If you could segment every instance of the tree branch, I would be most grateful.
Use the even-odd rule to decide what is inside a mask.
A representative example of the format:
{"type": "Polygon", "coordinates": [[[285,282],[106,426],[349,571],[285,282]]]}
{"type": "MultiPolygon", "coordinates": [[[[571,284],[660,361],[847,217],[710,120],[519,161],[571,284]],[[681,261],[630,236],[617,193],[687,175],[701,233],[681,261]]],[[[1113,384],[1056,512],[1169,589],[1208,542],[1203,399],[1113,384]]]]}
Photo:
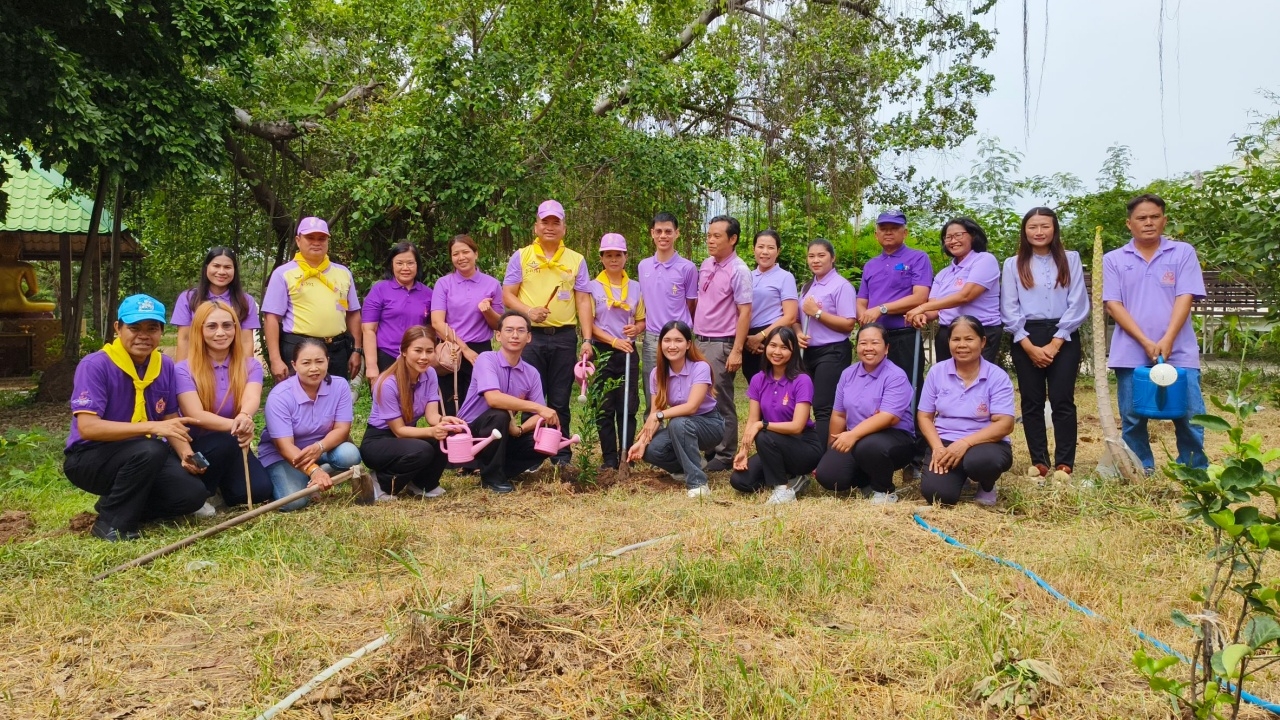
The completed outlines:
{"type": "Polygon", "coordinates": [[[794,38],[799,34],[796,31],[792,26],[778,18],[773,17],[765,13],[758,11],[744,3],[736,5],[736,10],[741,13],[754,16],[770,22],[779,26],[794,38]]]}
{"type": "Polygon", "coordinates": [[[259,206],[264,210],[278,238],[287,238],[293,236],[293,220],[284,209],[273,189],[269,187],[264,179],[243,149],[233,137],[227,136],[223,141],[231,156],[236,170],[245,181],[259,206]]]}
{"type": "MultiPolygon", "coordinates": [[[[266,121],[255,121],[246,110],[234,107],[232,123],[235,128],[275,144],[289,141],[309,132],[314,132],[321,128],[320,124],[312,120],[290,121],[286,120],[266,121]]],[[[340,97],[329,103],[323,110],[322,117],[329,118],[354,101],[367,99],[379,88],[386,83],[377,81],[353,87],[340,97]]]]}
{"type": "Polygon", "coordinates": [[[850,10],[870,21],[877,23],[887,30],[891,26],[885,20],[875,13],[875,8],[871,3],[861,2],[857,2],[854,0],[809,0],[810,3],[824,5],[843,10],[850,10]]]}
{"type": "Polygon", "coordinates": [[[692,104],[683,102],[679,105],[682,109],[699,114],[706,117],[711,117],[720,118],[731,121],[756,131],[766,136],[772,135],[771,129],[739,115],[726,111],[719,111],[692,104]]]}

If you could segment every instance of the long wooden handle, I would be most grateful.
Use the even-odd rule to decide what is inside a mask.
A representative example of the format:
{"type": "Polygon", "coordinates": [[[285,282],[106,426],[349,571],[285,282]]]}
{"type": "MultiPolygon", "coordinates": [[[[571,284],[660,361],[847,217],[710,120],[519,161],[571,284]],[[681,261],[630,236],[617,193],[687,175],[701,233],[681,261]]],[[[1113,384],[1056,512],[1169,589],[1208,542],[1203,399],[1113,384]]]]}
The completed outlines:
{"type": "Polygon", "coordinates": [[[548,309],[550,304],[554,300],[556,295],[559,290],[558,286],[552,290],[548,298],[542,307],[545,309],[548,309]]]}
{"type": "Polygon", "coordinates": [[[254,510],[249,467],[249,447],[242,448],[243,460],[243,466],[248,510],[254,510]]]}
{"type": "MultiPolygon", "coordinates": [[[[309,486],[285,497],[247,511],[222,523],[100,573],[91,579],[96,582],[124,570],[148,564],[156,559],[199,541],[241,524],[296,500],[310,496],[320,491],[319,486],[309,486]]],[[[363,475],[363,468],[359,465],[332,477],[333,483],[337,485],[363,475]]]]}
{"type": "Polygon", "coordinates": [[[1091,319],[1092,337],[1092,361],[1099,420],[1104,437],[1110,439],[1118,439],[1115,417],[1112,412],[1106,365],[1105,310],[1103,304],[1103,247],[1102,226],[1097,226],[1094,239],[1091,284],[1092,315],[1091,319]]]}

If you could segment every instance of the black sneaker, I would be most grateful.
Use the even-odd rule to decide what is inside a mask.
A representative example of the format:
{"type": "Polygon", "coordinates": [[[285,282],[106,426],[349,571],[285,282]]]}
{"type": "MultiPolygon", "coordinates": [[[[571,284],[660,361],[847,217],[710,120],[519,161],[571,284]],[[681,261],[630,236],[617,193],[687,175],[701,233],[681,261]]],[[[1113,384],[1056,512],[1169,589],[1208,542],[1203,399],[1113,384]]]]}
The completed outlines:
{"type": "Polygon", "coordinates": [[[494,482],[490,482],[482,481],[482,486],[489,490],[498,494],[505,494],[513,492],[515,489],[514,485],[508,480],[504,480],[494,482]]]}
{"type": "Polygon", "coordinates": [[[95,537],[108,542],[130,541],[140,539],[141,535],[139,531],[135,530],[127,531],[108,526],[103,521],[99,520],[94,523],[91,530],[91,534],[95,537]]]}
{"type": "Polygon", "coordinates": [[[731,470],[732,466],[731,461],[720,458],[714,458],[704,466],[704,471],[709,473],[714,472],[731,470]]]}

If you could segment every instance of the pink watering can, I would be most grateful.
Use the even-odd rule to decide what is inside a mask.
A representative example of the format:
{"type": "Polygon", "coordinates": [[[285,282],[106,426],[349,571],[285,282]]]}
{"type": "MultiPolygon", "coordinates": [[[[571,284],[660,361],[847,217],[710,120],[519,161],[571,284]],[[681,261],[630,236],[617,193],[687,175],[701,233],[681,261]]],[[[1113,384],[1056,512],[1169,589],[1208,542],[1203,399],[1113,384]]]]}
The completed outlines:
{"type": "Polygon", "coordinates": [[[588,378],[595,373],[595,366],[587,360],[585,353],[582,358],[574,367],[574,374],[576,379],[580,384],[580,394],[577,400],[581,403],[587,403],[586,387],[588,378]]]}
{"type": "Polygon", "coordinates": [[[542,426],[542,418],[539,418],[533,431],[534,443],[534,449],[539,453],[550,456],[554,456],[562,449],[571,445],[580,443],[581,439],[577,433],[568,439],[564,439],[562,434],[558,428],[542,426]]]}
{"type": "Polygon", "coordinates": [[[465,425],[448,425],[449,430],[459,430],[444,440],[448,461],[455,464],[461,464],[473,461],[478,453],[490,443],[502,437],[501,431],[494,429],[490,436],[477,439],[472,437],[469,427],[465,425]]]}

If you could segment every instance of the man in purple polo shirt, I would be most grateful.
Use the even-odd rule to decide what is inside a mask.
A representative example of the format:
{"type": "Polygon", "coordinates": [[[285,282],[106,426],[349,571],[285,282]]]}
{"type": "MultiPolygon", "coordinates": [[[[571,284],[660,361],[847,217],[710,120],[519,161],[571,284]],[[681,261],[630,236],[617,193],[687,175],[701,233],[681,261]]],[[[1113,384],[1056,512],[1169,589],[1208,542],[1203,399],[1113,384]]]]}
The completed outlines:
{"type": "Polygon", "coordinates": [[[737,450],[738,432],[737,414],[734,399],[734,382],[737,370],[741,367],[745,341],[749,328],[753,287],[750,268],[735,254],[741,227],[737,219],[721,215],[712,218],[708,226],[707,243],[710,257],[703,261],[698,278],[698,300],[695,310],[693,330],[697,341],[713,371],[717,407],[725,421],[723,441],[709,457],[708,472],[730,469],[737,450]]]}
{"type": "Polygon", "coordinates": [[[522,358],[522,352],[531,341],[532,323],[520,311],[506,310],[500,319],[499,332],[500,350],[482,353],[477,357],[466,399],[458,413],[459,418],[467,422],[475,439],[485,438],[496,429],[503,435],[477,454],[482,486],[500,494],[511,493],[514,489],[511,478],[539,466],[546,457],[534,450],[533,431],[538,421],[551,428],[559,425],[559,413],[546,405],[541,378],[536,369],[522,358]],[[519,414],[525,415],[521,422],[512,417],[519,414]]]}
{"type": "MultiPolygon", "coordinates": [[[[692,326],[692,316],[696,305],[698,292],[698,270],[693,262],[679,255],[674,246],[680,235],[676,218],[672,213],[660,212],[649,222],[650,235],[655,247],[655,256],[641,260],[638,266],[638,280],[647,311],[646,329],[641,348],[642,371],[646,377],[656,365],[656,357],[659,343],[658,332],[666,323],[677,320],[692,326]]],[[[642,383],[645,398],[646,416],[651,412],[651,397],[647,383],[642,383]]]]}
{"type": "Polygon", "coordinates": [[[892,363],[906,372],[914,390],[913,409],[918,399],[924,376],[924,358],[920,332],[906,324],[903,315],[910,309],[927,302],[933,279],[933,270],[929,256],[923,251],[907,247],[905,242],[908,235],[907,220],[901,211],[889,210],[878,215],[875,236],[882,249],[882,254],[866,261],[857,293],[858,320],[860,324],[879,323],[885,328],[885,341],[889,346],[887,357],[892,363]]]}
{"type": "Polygon", "coordinates": [[[1116,372],[1118,403],[1122,420],[1122,436],[1150,475],[1155,465],[1145,419],[1134,412],[1133,393],[1134,368],[1152,365],[1160,358],[1185,371],[1188,393],[1187,416],[1173,420],[1179,463],[1197,468],[1208,468],[1202,427],[1191,423],[1191,418],[1206,411],[1200,385],[1199,351],[1191,320],[1192,302],[1206,295],[1202,272],[1194,247],[1162,236],[1167,221],[1163,199],[1148,193],[1132,199],[1127,206],[1131,242],[1103,257],[1103,302],[1116,324],[1107,366],[1116,372]]]}
{"type": "Polygon", "coordinates": [[[204,471],[196,465],[190,445],[189,419],[179,417],[174,363],[158,350],[164,327],[165,306],[147,295],[134,295],[121,302],[115,324],[116,340],[82,359],[76,369],[70,405],[73,418],[65,449],[64,472],[71,484],[100,497],[96,504],[98,516],[91,530],[94,536],[110,542],[137,539],[142,521],[190,514],[213,515],[213,509],[204,502],[209,493],[197,475],[204,471]]]}

